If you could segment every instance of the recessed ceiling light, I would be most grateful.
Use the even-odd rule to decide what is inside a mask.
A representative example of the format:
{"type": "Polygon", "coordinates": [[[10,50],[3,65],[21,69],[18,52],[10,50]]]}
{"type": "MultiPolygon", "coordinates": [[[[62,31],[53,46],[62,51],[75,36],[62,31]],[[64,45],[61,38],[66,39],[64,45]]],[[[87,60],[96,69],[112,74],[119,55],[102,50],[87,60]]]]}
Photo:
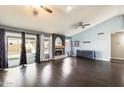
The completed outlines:
{"type": "Polygon", "coordinates": [[[67,6],[66,10],[67,9],[66,11],[68,12],[72,10],[72,7],[71,6],[67,6]]]}

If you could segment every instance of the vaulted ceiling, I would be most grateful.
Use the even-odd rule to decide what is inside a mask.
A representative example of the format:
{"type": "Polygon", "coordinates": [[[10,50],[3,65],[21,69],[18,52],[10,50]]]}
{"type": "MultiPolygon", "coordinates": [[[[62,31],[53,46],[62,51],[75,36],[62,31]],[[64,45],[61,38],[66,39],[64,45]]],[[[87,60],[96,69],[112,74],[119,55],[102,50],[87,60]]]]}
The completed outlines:
{"type": "Polygon", "coordinates": [[[87,29],[96,25],[104,21],[117,15],[123,14],[124,12],[124,6],[111,6],[103,5],[105,6],[97,5],[92,5],[94,6],[88,5],[54,5],[46,6],[53,10],[53,13],[51,14],[47,12],[42,9],[39,10],[39,15],[35,16],[33,14],[33,7],[29,5],[25,6],[19,5],[1,5],[0,8],[0,24],[9,26],[21,28],[44,32],[50,33],[54,33],[63,34],[69,36],[75,35],[76,34],[87,29]],[[91,25],[83,29],[81,28],[76,29],[71,25],[73,25],[81,21],[85,23],[90,23],[91,25]]]}

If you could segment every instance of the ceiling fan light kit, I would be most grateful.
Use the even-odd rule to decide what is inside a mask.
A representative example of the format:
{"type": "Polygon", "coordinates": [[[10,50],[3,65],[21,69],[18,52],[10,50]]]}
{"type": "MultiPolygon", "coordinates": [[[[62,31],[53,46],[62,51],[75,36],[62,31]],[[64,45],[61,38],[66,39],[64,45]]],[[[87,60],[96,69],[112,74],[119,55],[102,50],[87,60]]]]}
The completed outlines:
{"type": "Polygon", "coordinates": [[[33,13],[35,16],[38,15],[38,9],[35,8],[33,12],[33,13]]]}

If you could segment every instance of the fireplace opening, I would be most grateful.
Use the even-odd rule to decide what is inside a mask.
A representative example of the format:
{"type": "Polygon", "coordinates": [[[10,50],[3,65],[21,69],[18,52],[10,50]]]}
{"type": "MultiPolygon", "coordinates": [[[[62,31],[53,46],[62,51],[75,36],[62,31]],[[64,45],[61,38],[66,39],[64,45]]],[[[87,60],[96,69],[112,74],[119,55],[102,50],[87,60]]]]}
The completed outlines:
{"type": "Polygon", "coordinates": [[[55,56],[63,55],[63,49],[55,49],[55,56]]]}

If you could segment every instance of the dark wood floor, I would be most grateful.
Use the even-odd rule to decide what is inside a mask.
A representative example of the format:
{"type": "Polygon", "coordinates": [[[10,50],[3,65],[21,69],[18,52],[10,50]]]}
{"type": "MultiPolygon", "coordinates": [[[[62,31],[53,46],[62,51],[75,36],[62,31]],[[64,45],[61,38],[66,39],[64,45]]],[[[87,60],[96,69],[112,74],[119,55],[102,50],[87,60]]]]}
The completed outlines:
{"type": "Polygon", "coordinates": [[[60,60],[53,62],[46,62],[35,64],[37,63],[30,64],[23,68],[19,67],[7,69],[6,71],[0,71],[0,86],[14,86],[33,87],[95,87],[120,86],[124,86],[124,63],[122,62],[110,62],[96,61],[83,59],[77,58],[69,58],[71,57],[60,60]]]}

